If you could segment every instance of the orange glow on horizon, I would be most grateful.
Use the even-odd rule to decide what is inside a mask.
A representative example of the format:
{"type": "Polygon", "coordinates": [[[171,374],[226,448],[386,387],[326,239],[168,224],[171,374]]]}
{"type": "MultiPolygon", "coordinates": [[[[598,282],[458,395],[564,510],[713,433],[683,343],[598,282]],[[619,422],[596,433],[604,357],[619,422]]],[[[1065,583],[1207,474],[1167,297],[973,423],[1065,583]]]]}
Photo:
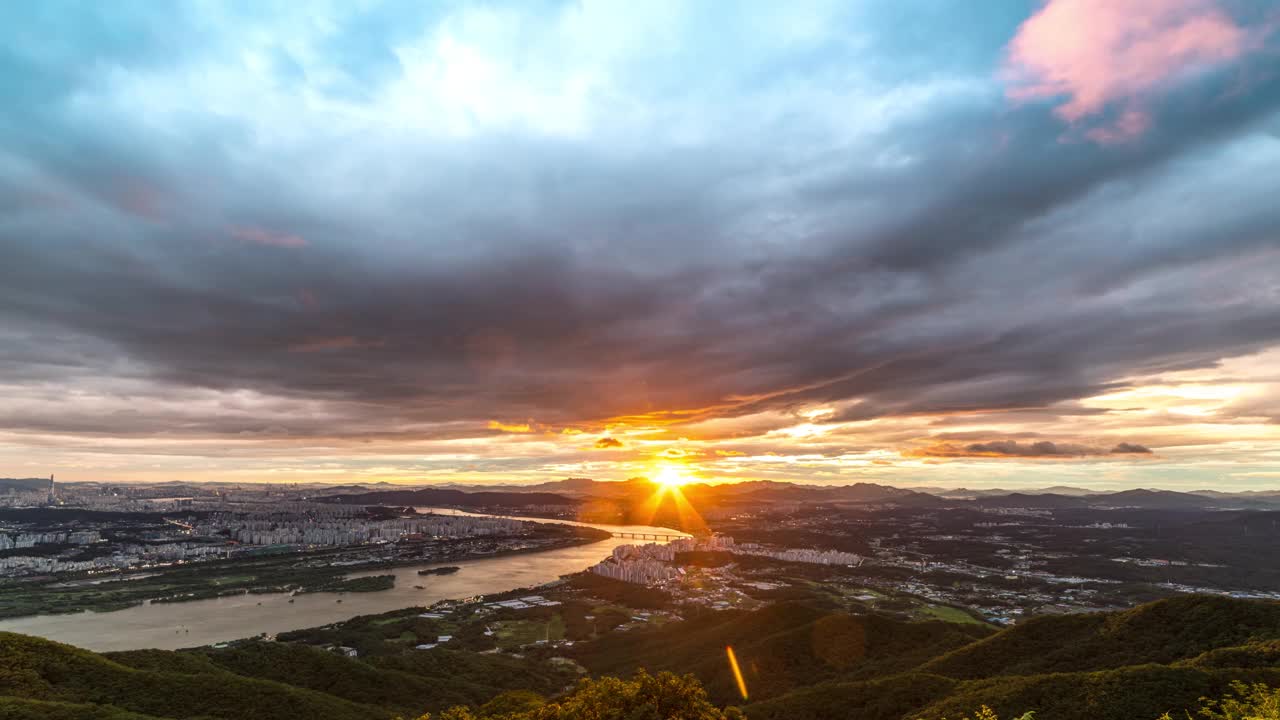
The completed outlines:
{"type": "Polygon", "coordinates": [[[672,463],[662,463],[649,480],[655,485],[654,491],[645,501],[640,508],[640,518],[643,524],[650,525],[654,523],[659,510],[668,498],[673,503],[679,522],[678,529],[695,535],[708,533],[708,529],[705,522],[683,493],[681,487],[695,480],[694,476],[690,474],[680,465],[672,463]]]}
{"type": "Polygon", "coordinates": [[[490,420],[487,424],[487,429],[496,430],[507,433],[531,433],[534,429],[530,423],[514,423],[510,424],[495,420],[490,420]]]}

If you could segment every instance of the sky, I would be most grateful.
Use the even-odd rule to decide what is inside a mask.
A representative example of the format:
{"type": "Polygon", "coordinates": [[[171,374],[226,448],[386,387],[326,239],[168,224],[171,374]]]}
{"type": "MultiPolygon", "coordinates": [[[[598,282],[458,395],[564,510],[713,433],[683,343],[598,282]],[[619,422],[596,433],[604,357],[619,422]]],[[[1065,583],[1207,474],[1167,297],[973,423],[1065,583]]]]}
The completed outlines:
{"type": "Polygon", "coordinates": [[[702,481],[775,480],[831,484],[1276,490],[1280,484],[1280,3],[1263,0],[931,0],[395,2],[68,2],[0,3],[0,476],[120,481],[508,483],[579,477],[622,479],[672,468],[702,481]]]}

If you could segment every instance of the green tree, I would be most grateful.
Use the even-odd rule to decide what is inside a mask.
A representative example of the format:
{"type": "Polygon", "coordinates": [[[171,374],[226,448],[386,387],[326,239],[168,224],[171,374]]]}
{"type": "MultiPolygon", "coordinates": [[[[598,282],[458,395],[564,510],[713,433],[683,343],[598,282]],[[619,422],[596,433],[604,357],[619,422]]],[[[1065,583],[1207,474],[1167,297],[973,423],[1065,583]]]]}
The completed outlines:
{"type": "MultiPolygon", "coordinates": [[[[1237,681],[1232,683],[1232,691],[1220,700],[1202,698],[1202,705],[1196,716],[1210,720],[1280,720],[1280,688],[1272,688],[1262,683],[1248,684],[1237,681]]],[[[1167,712],[1160,720],[1172,720],[1167,712]]],[[[1187,718],[1193,718],[1188,711],[1187,718]]]]}
{"type": "Polygon", "coordinates": [[[503,693],[480,706],[479,711],[481,715],[488,717],[498,717],[517,716],[523,713],[529,713],[545,705],[546,701],[540,694],[527,690],[517,690],[503,693]]]}
{"type": "MultiPolygon", "coordinates": [[[[961,720],[999,720],[997,713],[984,704],[971,718],[961,718],[961,720]]],[[[1034,712],[1028,712],[1013,720],[1034,720],[1035,715],[1034,712]]]]}
{"type": "MultiPolygon", "coordinates": [[[[502,703],[486,705],[477,710],[463,707],[454,707],[438,716],[437,720],[745,720],[738,708],[720,709],[711,703],[699,682],[691,675],[679,676],[666,672],[651,675],[641,669],[630,681],[612,677],[582,680],[574,690],[562,698],[539,705],[524,697],[520,703],[502,703]]],[[[431,720],[425,714],[417,720],[431,720]]]]}

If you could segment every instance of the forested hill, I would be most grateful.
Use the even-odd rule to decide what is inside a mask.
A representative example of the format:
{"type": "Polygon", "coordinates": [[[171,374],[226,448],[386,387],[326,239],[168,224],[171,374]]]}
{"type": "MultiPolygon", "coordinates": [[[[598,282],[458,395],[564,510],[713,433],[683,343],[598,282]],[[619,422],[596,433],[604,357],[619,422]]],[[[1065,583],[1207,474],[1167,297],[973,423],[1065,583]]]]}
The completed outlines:
{"type": "MultiPolygon", "coordinates": [[[[388,720],[467,705],[476,718],[560,718],[563,714],[511,714],[511,707],[537,707],[547,698],[562,698],[564,709],[624,692],[636,702],[668,687],[685,699],[701,694],[664,676],[633,684],[589,686],[564,697],[578,676],[573,663],[553,657],[563,652],[596,675],[629,677],[640,668],[689,674],[706,686],[711,704],[740,706],[751,720],[791,720],[851,718],[862,720],[958,720],[986,704],[1007,719],[1035,710],[1037,720],[1152,720],[1198,707],[1202,697],[1222,697],[1236,680],[1280,687],[1280,603],[1185,596],[1114,613],[1044,617],[999,632],[979,625],[900,621],[876,616],[854,616],[787,602],[758,610],[715,613],[646,630],[608,634],[561,651],[515,655],[434,649],[348,658],[321,648],[286,642],[248,641],[228,648],[98,654],[36,638],[0,632],[0,717],[19,720],[89,718],[108,720],[241,719],[388,720]],[[751,696],[743,700],[726,661],[725,647],[733,646],[751,696]]],[[[696,718],[725,717],[701,704],[696,718]]],[[[375,617],[364,624],[382,628],[375,617]]]]}
{"type": "Polygon", "coordinates": [[[1038,720],[1154,720],[1166,712],[1183,718],[1182,710],[1196,708],[1201,697],[1222,697],[1236,680],[1280,687],[1280,603],[1197,596],[1164,600],[1121,612],[1041,617],[942,654],[906,672],[872,673],[856,679],[827,681],[764,700],[746,708],[754,720],[857,717],[861,720],[879,720],[959,718],[986,704],[1003,716],[1016,717],[1033,710],[1038,720]]]}
{"type": "Polygon", "coordinates": [[[50,479],[46,478],[0,478],[0,493],[13,492],[20,492],[43,491],[48,489],[50,485],[50,479]]]}
{"type": "Polygon", "coordinates": [[[358,660],[309,646],[250,641],[236,647],[175,652],[154,650],[99,654],[51,641],[10,633],[0,633],[0,718],[15,720],[100,718],[104,720],[211,718],[222,720],[388,720],[399,715],[409,717],[458,705],[480,704],[506,691],[523,690],[544,694],[559,692],[577,677],[573,672],[545,664],[536,665],[506,656],[443,650],[358,660]]]}

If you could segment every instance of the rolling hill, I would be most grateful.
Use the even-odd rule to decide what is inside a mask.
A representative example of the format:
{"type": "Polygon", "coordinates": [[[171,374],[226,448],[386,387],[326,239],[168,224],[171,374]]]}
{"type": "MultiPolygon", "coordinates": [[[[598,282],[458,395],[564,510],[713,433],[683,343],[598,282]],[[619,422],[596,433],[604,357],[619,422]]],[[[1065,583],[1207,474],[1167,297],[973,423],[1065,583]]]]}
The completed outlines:
{"type": "MultiPolygon", "coordinates": [[[[659,627],[607,635],[560,650],[598,676],[629,675],[641,668],[689,673],[701,680],[716,704],[740,704],[750,720],[931,720],[966,717],[983,704],[1010,718],[1032,710],[1043,720],[1151,720],[1197,706],[1199,698],[1223,696],[1234,680],[1280,686],[1280,603],[1190,596],[1164,600],[1122,612],[1042,617],[1002,630],[974,624],[906,622],[873,615],[850,615],[796,603],[777,604],[754,611],[710,612],[659,627]],[[751,695],[740,698],[724,652],[733,646],[751,695]]],[[[180,718],[280,720],[307,717],[329,720],[391,720],[460,704],[477,707],[513,689],[556,697],[570,685],[575,673],[543,651],[521,656],[441,650],[347,658],[318,648],[283,642],[248,641],[225,648],[97,654],[37,638],[0,632],[0,717],[17,719],[173,720],[180,718]]]]}
{"type": "Polygon", "coordinates": [[[979,626],[903,622],[872,616],[851,616],[785,603],[750,613],[729,613],[623,637],[610,636],[574,649],[573,657],[598,674],[625,674],[638,667],[695,673],[718,702],[741,702],[724,656],[724,646],[734,646],[753,701],[743,707],[753,720],[811,720],[855,717],[861,720],[909,720],[965,717],[984,703],[1013,718],[1034,709],[1040,718],[1075,720],[1155,720],[1166,711],[1193,707],[1201,696],[1221,696],[1235,679],[1280,685],[1280,603],[1190,596],[1165,600],[1121,612],[1041,617],[999,632],[979,626]]]}
{"type": "Polygon", "coordinates": [[[1191,596],[1170,599],[1121,612],[1038,617],[925,664],[921,670],[960,679],[1059,672],[1093,671],[1149,663],[1168,664],[1193,658],[1217,648],[1232,647],[1259,640],[1280,639],[1280,603],[1245,603],[1227,598],[1191,596]]]}
{"type": "Polygon", "coordinates": [[[1193,707],[1201,697],[1223,695],[1234,680],[1280,684],[1280,603],[1236,600],[1216,597],[1185,597],[1159,601],[1123,612],[1041,617],[999,632],[927,661],[904,673],[869,679],[839,680],[799,689],[746,707],[753,720],[857,717],[861,720],[935,719],[962,717],[985,704],[1004,717],[1034,710],[1038,717],[1059,720],[1138,720],[1193,707]]]}
{"type": "Polygon", "coordinates": [[[908,670],[937,655],[966,646],[993,631],[982,625],[938,622],[902,622],[875,615],[859,616],[828,612],[796,603],[780,603],[752,612],[721,612],[710,618],[673,625],[655,632],[612,635],[574,649],[570,656],[597,674],[627,675],[639,668],[696,674],[704,683],[713,697],[728,703],[736,698],[736,685],[725,661],[725,647],[733,645],[753,697],[762,699],[828,679],[843,677],[870,677],[908,670]]]}
{"type": "Polygon", "coordinates": [[[572,673],[551,668],[533,668],[515,658],[445,651],[362,661],[301,645],[255,642],[224,649],[209,648],[179,652],[152,650],[99,654],[39,638],[0,632],[0,718],[99,717],[110,720],[196,717],[223,720],[295,720],[302,717],[329,720],[389,720],[398,714],[410,717],[456,705],[482,703],[507,690],[559,691],[572,679],[572,673]]]}
{"type": "Polygon", "coordinates": [[[50,481],[48,478],[0,478],[0,493],[43,491],[49,489],[50,481]]]}

